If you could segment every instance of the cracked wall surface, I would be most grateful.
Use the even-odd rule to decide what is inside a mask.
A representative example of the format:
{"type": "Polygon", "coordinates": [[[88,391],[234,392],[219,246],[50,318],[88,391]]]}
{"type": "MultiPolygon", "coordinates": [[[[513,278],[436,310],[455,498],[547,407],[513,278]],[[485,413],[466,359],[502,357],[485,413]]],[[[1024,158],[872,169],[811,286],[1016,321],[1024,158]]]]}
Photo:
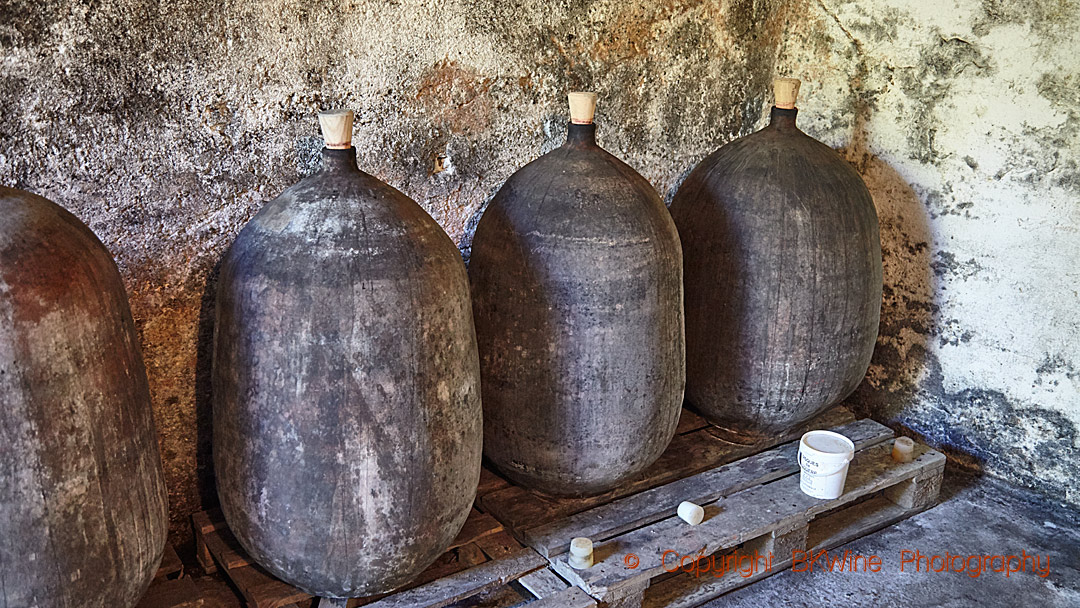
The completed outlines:
{"type": "Polygon", "coordinates": [[[224,250],[254,211],[315,167],[321,143],[314,114],[323,107],[354,107],[359,165],[422,203],[468,255],[471,234],[485,204],[514,169],[562,143],[566,90],[597,90],[600,143],[641,172],[667,199],[693,165],[714,148],[760,126],[774,74],[804,78],[800,123],[809,133],[844,151],[869,184],[881,216],[886,281],[881,336],[870,373],[854,400],[863,412],[902,424],[1003,476],[1079,503],[1075,449],[1078,406],[1077,197],[1080,192],[1077,139],[1076,5],[1071,2],[864,2],[752,0],[558,1],[375,0],[238,2],[117,0],[78,2],[3,0],[0,11],[0,182],[50,197],[83,218],[116,256],[129,291],[147,363],[170,496],[174,540],[186,539],[186,516],[214,501],[210,459],[208,355],[214,269],[224,250]]]}

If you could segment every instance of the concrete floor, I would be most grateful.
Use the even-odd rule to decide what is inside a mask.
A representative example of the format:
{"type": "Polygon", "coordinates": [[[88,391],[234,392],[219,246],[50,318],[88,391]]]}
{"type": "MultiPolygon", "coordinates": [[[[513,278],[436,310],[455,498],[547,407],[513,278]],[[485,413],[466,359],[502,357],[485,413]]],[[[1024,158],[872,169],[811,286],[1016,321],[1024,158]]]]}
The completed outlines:
{"type": "MultiPolygon", "coordinates": [[[[947,472],[939,506],[842,547],[860,555],[880,555],[882,564],[880,572],[783,572],[704,605],[709,608],[760,608],[765,607],[816,608],[873,607],[888,608],[998,606],[1080,607],[1080,513],[1057,507],[1029,493],[997,480],[947,472]],[[1040,568],[1050,564],[1045,578],[1029,571],[1006,576],[1004,572],[982,572],[976,579],[963,572],[912,572],[912,564],[906,564],[901,573],[901,553],[904,549],[932,555],[1021,555],[1021,551],[1041,557],[1040,568]]],[[[992,561],[991,566],[1000,567],[1000,561],[992,561]]],[[[936,560],[934,566],[939,568],[943,560],[936,560]]]]}

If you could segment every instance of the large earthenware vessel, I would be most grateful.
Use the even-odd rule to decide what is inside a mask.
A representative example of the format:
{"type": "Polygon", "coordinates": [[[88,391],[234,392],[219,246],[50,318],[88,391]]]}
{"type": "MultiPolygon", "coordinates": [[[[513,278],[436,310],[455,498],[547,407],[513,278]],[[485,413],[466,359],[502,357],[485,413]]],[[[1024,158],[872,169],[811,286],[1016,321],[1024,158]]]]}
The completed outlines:
{"type": "Polygon", "coordinates": [[[162,558],[168,526],[166,496],[146,374],[126,293],[115,262],[98,238],[72,214],[38,195],[0,186],[0,470],[0,605],[15,607],[84,608],[131,608],[146,590],[162,558]]]}
{"type": "Polygon", "coordinates": [[[681,251],[675,227],[659,196],[644,178],[596,144],[592,94],[571,94],[571,118],[565,144],[515,172],[497,193],[477,226],[469,265],[483,381],[485,455],[509,478],[527,487],[555,495],[589,495],[609,490],[653,463],[671,441],[680,413],[684,381],[681,251]]]}
{"type": "Polygon", "coordinates": [[[798,80],[782,79],[776,82],[776,100],[768,127],[723,146],[696,166],[674,197],[671,208],[684,248],[687,338],[687,402],[713,423],[729,431],[733,439],[752,441],[789,430],[847,397],[865,377],[877,336],[882,289],[882,264],[877,215],[871,196],[856,170],[834,150],[801,132],[795,125],[798,80]]]}
{"type": "Polygon", "coordinates": [[[478,362],[465,267],[456,246],[435,221],[409,197],[357,168],[351,140],[352,112],[320,114],[327,146],[322,153],[322,169],[266,204],[241,231],[222,262],[217,295],[213,369],[215,470],[221,506],[231,530],[254,559],[273,574],[309,593],[332,599],[387,592],[410,581],[447,549],[467,518],[479,479],[482,432],[478,362]]]}

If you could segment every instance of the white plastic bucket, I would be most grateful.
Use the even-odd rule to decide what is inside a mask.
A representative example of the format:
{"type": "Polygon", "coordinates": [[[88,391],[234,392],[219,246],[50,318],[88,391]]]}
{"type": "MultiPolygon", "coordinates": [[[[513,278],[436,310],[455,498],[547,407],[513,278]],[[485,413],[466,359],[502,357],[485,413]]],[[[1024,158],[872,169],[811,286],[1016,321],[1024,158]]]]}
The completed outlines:
{"type": "Polygon", "coordinates": [[[813,497],[823,499],[835,499],[842,495],[850,462],[853,458],[855,449],[853,442],[845,436],[831,431],[816,430],[805,433],[800,440],[798,459],[801,471],[800,480],[800,487],[803,492],[813,497]]]}

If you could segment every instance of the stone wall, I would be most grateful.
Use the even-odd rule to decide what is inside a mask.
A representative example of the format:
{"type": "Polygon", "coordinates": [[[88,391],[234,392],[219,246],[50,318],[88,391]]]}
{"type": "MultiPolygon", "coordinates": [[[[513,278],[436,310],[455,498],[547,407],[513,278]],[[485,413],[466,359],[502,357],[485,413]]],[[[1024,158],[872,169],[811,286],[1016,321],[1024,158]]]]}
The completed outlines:
{"type": "Polygon", "coordinates": [[[1004,476],[1079,503],[1075,424],[1080,419],[1077,284],[1080,263],[1077,148],[1076,6],[1068,1],[982,2],[959,0],[947,10],[932,3],[751,0],[556,0],[378,0],[237,2],[117,0],[74,2],[7,0],[0,13],[0,182],[50,197],[84,219],[117,257],[131,297],[149,372],[170,495],[174,540],[184,539],[186,515],[213,501],[208,370],[215,265],[239,229],[262,204],[314,169],[320,144],[315,114],[321,107],[355,108],[359,165],[421,202],[467,253],[472,230],[487,200],[513,170],[562,142],[567,89],[597,90],[600,143],[639,170],[667,197],[704,154],[760,125],[774,74],[804,78],[801,123],[809,133],[844,151],[866,177],[881,215],[886,278],[881,340],[869,375],[855,400],[866,413],[902,424],[1004,476]]]}

